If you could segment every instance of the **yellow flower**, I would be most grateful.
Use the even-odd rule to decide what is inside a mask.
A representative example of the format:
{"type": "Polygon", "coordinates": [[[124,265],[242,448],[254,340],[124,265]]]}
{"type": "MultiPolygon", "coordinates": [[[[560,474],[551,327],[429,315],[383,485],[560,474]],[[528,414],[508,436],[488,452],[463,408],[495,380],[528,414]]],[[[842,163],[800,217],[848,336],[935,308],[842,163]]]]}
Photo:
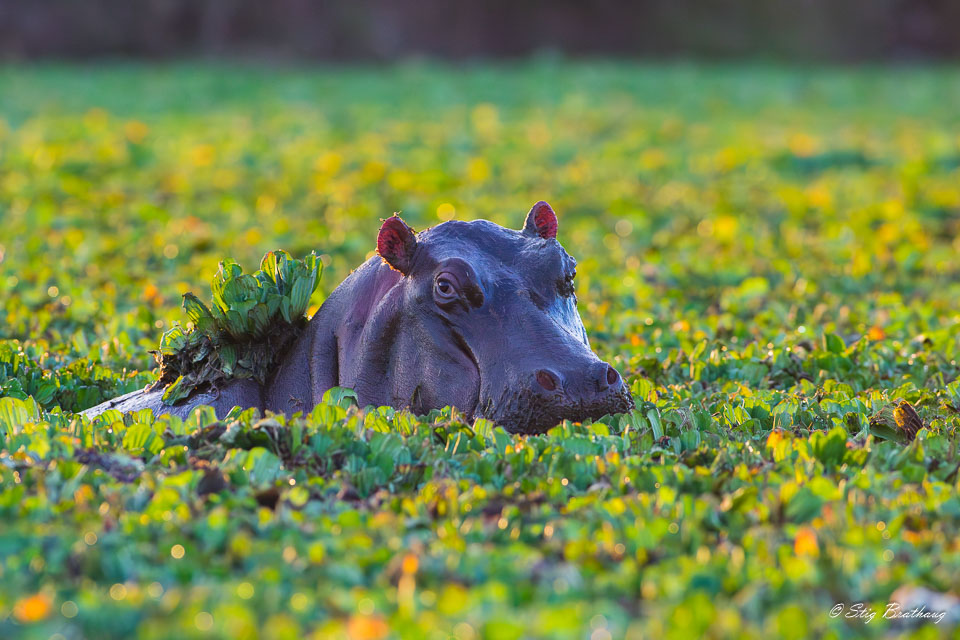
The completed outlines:
{"type": "Polygon", "coordinates": [[[784,439],[783,431],[779,429],[775,429],[770,432],[766,441],[765,447],[769,449],[775,448],[780,441],[784,439]]]}
{"type": "Polygon", "coordinates": [[[19,622],[24,623],[30,623],[39,621],[48,617],[52,608],[52,604],[48,596],[38,592],[37,594],[18,600],[14,607],[14,615],[19,622]]]}
{"type": "Polygon", "coordinates": [[[348,623],[348,634],[351,640],[378,640],[387,636],[389,632],[389,628],[385,622],[379,617],[367,616],[352,616],[348,623]]]}
{"type": "Polygon", "coordinates": [[[815,531],[809,527],[802,527],[797,533],[794,543],[794,550],[797,556],[804,556],[817,557],[819,554],[819,547],[815,531]]]}

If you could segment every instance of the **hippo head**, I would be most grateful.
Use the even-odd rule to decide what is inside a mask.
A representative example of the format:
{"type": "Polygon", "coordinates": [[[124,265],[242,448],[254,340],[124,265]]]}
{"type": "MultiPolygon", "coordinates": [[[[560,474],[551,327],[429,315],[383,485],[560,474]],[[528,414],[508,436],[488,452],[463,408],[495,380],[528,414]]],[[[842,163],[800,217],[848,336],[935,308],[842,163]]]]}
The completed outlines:
{"type": "Polygon", "coordinates": [[[546,202],[536,203],[519,232],[485,220],[444,222],[417,235],[397,215],[384,221],[378,236],[378,254],[400,275],[392,293],[397,295],[393,334],[409,336],[407,340],[397,340],[392,359],[402,362],[394,374],[405,378],[401,388],[394,389],[417,412],[452,404],[471,416],[491,419],[515,433],[541,433],[565,419],[580,421],[631,410],[635,404],[618,371],[592,353],[585,329],[578,312],[574,283],[576,262],[557,241],[557,215],[546,202]]]}

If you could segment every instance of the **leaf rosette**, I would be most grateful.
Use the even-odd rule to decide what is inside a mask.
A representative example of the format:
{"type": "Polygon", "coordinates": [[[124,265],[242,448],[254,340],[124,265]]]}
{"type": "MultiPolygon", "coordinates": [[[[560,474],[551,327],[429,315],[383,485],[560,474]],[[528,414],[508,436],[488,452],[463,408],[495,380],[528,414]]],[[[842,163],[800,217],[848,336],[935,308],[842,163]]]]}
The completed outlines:
{"type": "Polygon", "coordinates": [[[253,379],[263,384],[303,328],[311,295],[317,289],[323,265],[313,251],[302,260],[292,258],[286,251],[277,250],[266,253],[256,274],[244,274],[240,265],[231,259],[222,260],[211,282],[212,303],[209,308],[193,293],[184,294],[182,305],[190,323],[185,327],[177,323],[162,336],[159,349],[153,353],[160,366],[160,376],[153,388],[165,387],[163,401],[170,406],[199,391],[217,389],[232,379],[253,379]]]}

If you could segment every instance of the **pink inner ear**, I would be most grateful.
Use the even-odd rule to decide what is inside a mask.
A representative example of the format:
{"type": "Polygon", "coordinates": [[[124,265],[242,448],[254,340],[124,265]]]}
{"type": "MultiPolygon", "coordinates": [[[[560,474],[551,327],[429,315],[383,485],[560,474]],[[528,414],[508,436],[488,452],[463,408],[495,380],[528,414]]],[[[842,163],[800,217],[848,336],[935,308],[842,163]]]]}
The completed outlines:
{"type": "Polygon", "coordinates": [[[377,243],[377,250],[380,255],[388,260],[395,259],[403,254],[404,243],[399,231],[391,225],[385,225],[378,236],[377,243]]]}
{"type": "Polygon", "coordinates": [[[556,215],[550,206],[547,202],[540,201],[534,207],[534,222],[539,235],[543,238],[548,239],[552,239],[556,238],[558,227],[558,223],[556,215]]]}
{"type": "Polygon", "coordinates": [[[384,221],[379,232],[377,240],[377,251],[381,257],[389,263],[391,267],[405,273],[409,270],[412,257],[416,244],[414,233],[403,220],[395,216],[384,221]]]}

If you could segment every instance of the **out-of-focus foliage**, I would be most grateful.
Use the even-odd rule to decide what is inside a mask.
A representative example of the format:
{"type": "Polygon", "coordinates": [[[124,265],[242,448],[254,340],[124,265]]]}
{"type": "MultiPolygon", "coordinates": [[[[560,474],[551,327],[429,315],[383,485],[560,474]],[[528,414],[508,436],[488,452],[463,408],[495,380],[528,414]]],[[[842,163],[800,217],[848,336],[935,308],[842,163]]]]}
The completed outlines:
{"type": "Polygon", "coordinates": [[[960,593],[958,466],[960,315],[960,74],[952,70],[839,71],[541,64],[510,69],[405,67],[318,72],[182,67],[0,70],[0,331],[0,637],[350,637],[355,638],[841,637],[947,633],[949,624],[917,626],[829,617],[833,605],[862,601],[881,610],[899,587],[960,593]],[[252,267],[267,248],[283,247],[298,256],[317,248],[328,273],[310,302],[314,307],[373,250],[378,219],[398,210],[418,229],[444,219],[485,217],[518,228],[530,203],[549,200],[560,218],[559,240],[579,259],[577,293],[594,348],[624,373],[639,409],[592,425],[563,424],[542,437],[513,437],[485,422],[469,425],[450,410],[419,418],[394,410],[354,408],[346,390],[292,421],[237,412],[221,422],[201,410],[188,421],[109,412],[91,424],[73,412],[155,380],[148,351],[179,316],[180,295],[199,290],[224,255],[252,267]],[[906,445],[896,435],[913,406],[924,428],[906,445]]]}
{"type": "Polygon", "coordinates": [[[225,60],[254,57],[273,60],[394,61],[420,56],[451,60],[542,55],[716,58],[753,58],[801,61],[957,60],[960,55],[960,7],[952,1],[858,0],[804,0],[800,2],[725,0],[645,0],[641,2],[555,2],[539,0],[492,3],[482,0],[391,0],[387,2],[272,0],[266,12],[262,0],[231,0],[227,3],[177,0],[140,4],[131,12],[128,0],[46,0],[19,3],[15,11],[6,11],[0,24],[0,60],[104,58],[176,58],[189,55],[225,60]]]}

